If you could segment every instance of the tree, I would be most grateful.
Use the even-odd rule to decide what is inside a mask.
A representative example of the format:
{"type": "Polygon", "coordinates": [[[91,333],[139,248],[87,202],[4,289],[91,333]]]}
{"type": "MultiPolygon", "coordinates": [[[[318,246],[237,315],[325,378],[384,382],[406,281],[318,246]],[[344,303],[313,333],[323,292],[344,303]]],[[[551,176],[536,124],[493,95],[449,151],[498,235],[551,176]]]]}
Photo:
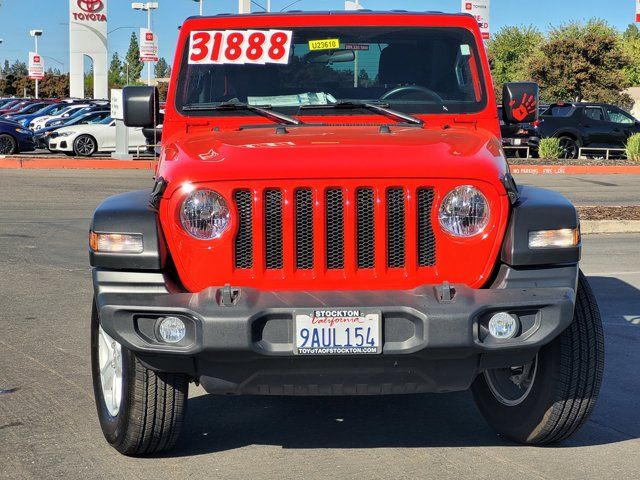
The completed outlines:
{"type": "Polygon", "coordinates": [[[623,41],[624,41],[636,39],[640,39],[640,29],[634,24],[629,24],[627,28],[623,34],[622,33],[623,41]]]}
{"type": "Polygon", "coordinates": [[[136,33],[132,31],[129,48],[126,57],[126,61],[128,65],[129,77],[129,83],[132,84],[138,83],[144,66],[139,57],[139,45],[136,33]]]}
{"type": "Polygon", "coordinates": [[[532,26],[512,26],[501,28],[488,44],[488,55],[496,93],[500,99],[502,84],[509,82],[530,80],[528,65],[532,58],[538,54],[543,43],[543,36],[538,29],[532,26]]]}
{"type": "Polygon", "coordinates": [[[171,69],[165,58],[161,57],[155,65],[154,69],[155,77],[158,78],[168,78],[171,73],[171,69]]]}
{"type": "Polygon", "coordinates": [[[92,73],[85,73],[84,78],[84,84],[85,98],[93,98],[94,94],[94,74],[92,73]]]}
{"type": "Polygon", "coordinates": [[[161,102],[166,101],[167,93],[168,93],[169,83],[165,82],[158,82],[157,87],[158,87],[159,95],[159,99],[161,102]]]}
{"type": "Polygon", "coordinates": [[[541,48],[541,54],[529,61],[528,72],[531,78],[540,84],[543,100],[548,102],[573,100],[578,101],[598,101],[628,106],[631,100],[622,90],[628,85],[623,69],[629,66],[629,61],[622,49],[618,33],[602,20],[591,20],[586,24],[571,23],[551,29],[549,39],[541,48]]]}
{"type": "Polygon", "coordinates": [[[69,75],[67,74],[61,74],[58,70],[48,72],[40,83],[40,92],[42,97],[53,98],[62,98],[70,96],[69,75]]]}
{"type": "Polygon", "coordinates": [[[22,76],[16,78],[12,85],[13,89],[15,95],[22,96],[35,96],[35,82],[26,76],[22,76]]]}
{"type": "Polygon", "coordinates": [[[628,66],[624,68],[624,73],[627,80],[631,86],[640,86],[640,31],[635,24],[630,24],[622,36],[622,49],[626,56],[629,62],[628,66]]]}
{"type": "Polygon", "coordinates": [[[112,57],[109,69],[108,76],[108,83],[110,88],[120,88],[124,85],[123,74],[123,64],[119,57],[117,51],[112,57]]]}
{"type": "Polygon", "coordinates": [[[15,60],[13,64],[11,65],[10,69],[10,73],[17,77],[26,77],[28,74],[28,68],[26,63],[18,60],[15,60]]]}

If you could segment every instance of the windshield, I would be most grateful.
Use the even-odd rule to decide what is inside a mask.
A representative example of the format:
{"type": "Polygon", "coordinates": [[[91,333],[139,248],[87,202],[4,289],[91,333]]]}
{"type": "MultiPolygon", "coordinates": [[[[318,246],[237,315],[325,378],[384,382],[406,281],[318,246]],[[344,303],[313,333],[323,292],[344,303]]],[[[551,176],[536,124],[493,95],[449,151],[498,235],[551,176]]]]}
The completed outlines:
{"type": "Polygon", "coordinates": [[[481,111],[486,106],[486,89],[478,67],[480,63],[473,34],[463,28],[367,27],[308,27],[274,30],[193,31],[184,53],[177,89],[176,108],[187,115],[254,115],[250,110],[209,110],[198,108],[232,102],[241,102],[255,106],[265,106],[290,114],[354,114],[347,109],[330,109],[331,104],[350,102],[382,103],[405,113],[469,113],[481,111]],[[328,109],[309,110],[299,107],[328,105],[328,109]]]}

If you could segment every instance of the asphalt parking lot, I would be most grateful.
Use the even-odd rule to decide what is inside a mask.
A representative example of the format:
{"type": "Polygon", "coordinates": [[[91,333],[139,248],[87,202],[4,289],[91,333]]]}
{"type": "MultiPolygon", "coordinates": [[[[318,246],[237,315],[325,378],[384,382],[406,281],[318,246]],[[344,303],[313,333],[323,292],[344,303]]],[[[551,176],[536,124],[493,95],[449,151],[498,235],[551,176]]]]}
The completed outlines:
{"type": "MultiPolygon", "coordinates": [[[[603,313],[606,343],[606,370],[600,398],[593,416],[574,438],[559,446],[538,448],[516,446],[496,436],[482,420],[468,393],[395,397],[282,398],[276,397],[214,397],[192,387],[186,427],[178,448],[165,457],[133,459],[120,456],[104,442],[96,418],[89,368],[88,328],[92,292],[87,254],[87,231],[92,210],[105,196],[151,185],[150,173],[137,171],[0,171],[0,478],[130,479],[145,478],[368,478],[372,479],[429,478],[545,479],[638,478],[640,467],[640,258],[638,251],[639,235],[585,236],[583,268],[592,283],[603,313]]],[[[575,186],[576,200],[584,204],[585,191],[575,186]]],[[[543,177],[519,179],[526,183],[541,183],[543,177]]],[[[606,186],[594,184],[583,187],[598,192],[606,186]]],[[[574,187],[565,185],[567,196],[574,187]]]]}

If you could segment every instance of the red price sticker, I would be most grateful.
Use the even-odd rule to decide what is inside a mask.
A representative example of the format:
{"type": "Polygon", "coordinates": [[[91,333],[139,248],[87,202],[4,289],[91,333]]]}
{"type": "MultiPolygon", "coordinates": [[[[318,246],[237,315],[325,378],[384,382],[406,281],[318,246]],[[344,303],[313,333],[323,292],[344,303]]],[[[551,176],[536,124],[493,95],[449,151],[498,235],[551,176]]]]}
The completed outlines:
{"type": "Polygon", "coordinates": [[[263,64],[267,63],[288,64],[292,38],[292,31],[280,30],[226,30],[224,31],[195,31],[190,33],[189,58],[189,64],[263,64]]]}

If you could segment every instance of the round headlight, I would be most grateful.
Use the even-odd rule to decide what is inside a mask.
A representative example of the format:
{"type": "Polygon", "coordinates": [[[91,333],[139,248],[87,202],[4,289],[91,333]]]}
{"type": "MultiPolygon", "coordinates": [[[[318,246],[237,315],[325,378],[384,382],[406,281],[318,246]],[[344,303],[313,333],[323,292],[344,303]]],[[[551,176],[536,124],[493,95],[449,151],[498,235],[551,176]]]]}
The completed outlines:
{"type": "Polygon", "coordinates": [[[229,222],[230,212],[226,202],[222,196],[216,192],[211,190],[196,190],[189,195],[182,203],[180,210],[180,218],[182,225],[186,232],[197,239],[206,240],[218,238],[228,226],[229,222]]]}
{"type": "Polygon", "coordinates": [[[455,188],[446,195],[441,205],[439,212],[439,221],[442,228],[449,234],[459,237],[470,237],[478,234],[482,232],[488,224],[490,213],[489,205],[485,197],[479,190],[472,186],[464,185],[455,188]]]}

